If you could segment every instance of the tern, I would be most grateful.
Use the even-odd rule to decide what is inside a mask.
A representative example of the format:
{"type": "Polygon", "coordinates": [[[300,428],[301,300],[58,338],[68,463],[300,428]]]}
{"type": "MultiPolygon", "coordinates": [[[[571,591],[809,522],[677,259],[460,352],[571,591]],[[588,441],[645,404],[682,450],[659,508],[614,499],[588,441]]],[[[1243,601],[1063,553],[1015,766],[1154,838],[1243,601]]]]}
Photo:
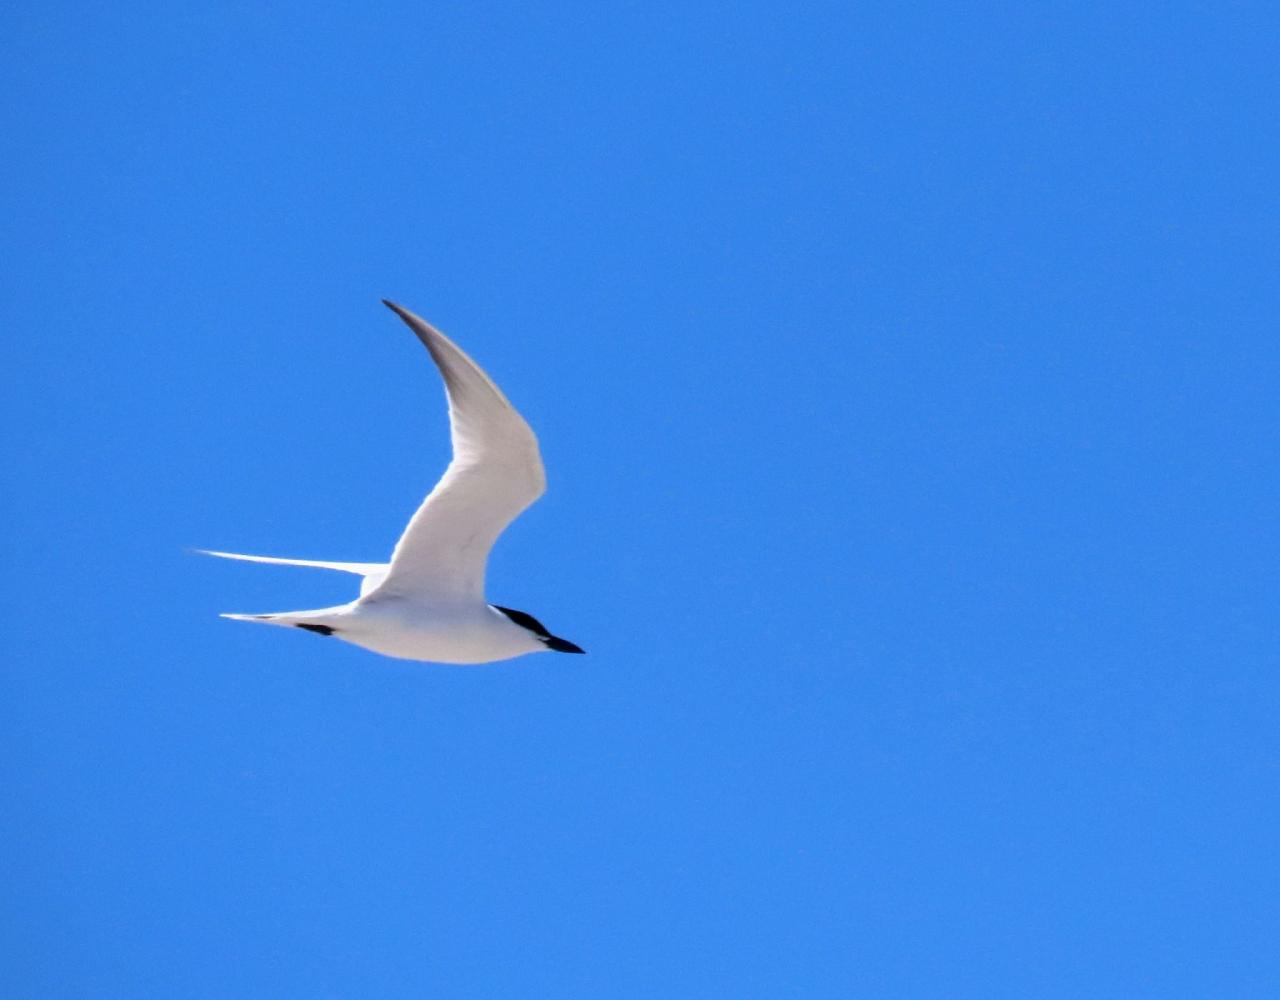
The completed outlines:
{"type": "Polygon", "coordinates": [[[359,598],[349,603],[317,610],[262,614],[225,614],[221,617],[301,629],[324,636],[332,636],[377,653],[401,659],[460,664],[488,663],[540,651],[584,653],[580,646],[552,634],[531,614],[485,602],[485,570],[490,550],[503,529],[545,492],[545,476],[537,440],[530,427],[486,373],[445,335],[406,308],[383,300],[416,334],[440,371],[446,389],[453,455],[445,473],[410,520],[387,563],[358,563],[293,559],[204,550],[204,554],[252,562],[336,570],[362,576],[359,598]]]}

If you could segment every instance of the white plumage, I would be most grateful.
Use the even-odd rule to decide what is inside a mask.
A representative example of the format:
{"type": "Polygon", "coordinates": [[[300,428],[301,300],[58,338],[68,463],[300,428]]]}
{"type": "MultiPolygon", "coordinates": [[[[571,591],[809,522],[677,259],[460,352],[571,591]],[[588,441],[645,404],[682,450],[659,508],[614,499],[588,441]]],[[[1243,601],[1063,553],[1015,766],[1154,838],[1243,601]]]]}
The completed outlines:
{"type": "Polygon", "coordinates": [[[399,658],[455,663],[484,663],[538,651],[583,652],[575,645],[550,634],[534,617],[484,602],[485,571],[490,549],[505,527],[545,491],[545,477],[537,440],[532,430],[483,370],[447,337],[407,309],[385,301],[415,333],[431,355],[445,382],[454,455],[444,475],[414,514],[395,547],[390,563],[356,563],[290,559],[204,550],[205,554],[254,562],[330,569],[362,576],[359,598],[348,604],[319,610],[224,617],[299,628],[336,637],[368,649],[399,658]]]}

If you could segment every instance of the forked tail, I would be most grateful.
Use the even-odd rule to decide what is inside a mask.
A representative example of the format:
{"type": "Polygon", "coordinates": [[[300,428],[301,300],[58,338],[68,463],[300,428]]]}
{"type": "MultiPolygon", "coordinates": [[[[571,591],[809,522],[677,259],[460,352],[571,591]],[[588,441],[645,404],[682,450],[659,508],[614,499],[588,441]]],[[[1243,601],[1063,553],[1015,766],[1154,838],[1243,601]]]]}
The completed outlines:
{"type": "Polygon", "coordinates": [[[248,621],[287,627],[296,627],[324,635],[331,635],[341,630],[337,625],[335,613],[343,609],[333,608],[319,610],[261,614],[246,614],[222,613],[220,617],[233,620],[248,621]]]}

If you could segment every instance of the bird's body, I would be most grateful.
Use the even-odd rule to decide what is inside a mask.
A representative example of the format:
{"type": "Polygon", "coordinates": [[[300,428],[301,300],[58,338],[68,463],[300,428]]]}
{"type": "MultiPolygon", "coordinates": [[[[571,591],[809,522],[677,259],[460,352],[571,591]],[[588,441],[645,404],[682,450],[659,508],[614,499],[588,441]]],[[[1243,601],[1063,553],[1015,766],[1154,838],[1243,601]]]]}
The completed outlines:
{"type": "Polygon", "coordinates": [[[361,600],[330,608],[270,615],[227,615],[233,618],[301,628],[321,634],[337,636],[350,643],[389,657],[457,664],[475,664],[501,660],[548,648],[537,636],[511,620],[491,605],[466,602],[428,603],[397,597],[361,600]]]}
{"type": "Polygon", "coordinates": [[[484,576],[489,551],[502,529],[542,493],[546,482],[534,433],[483,371],[445,336],[407,310],[388,302],[427,348],[445,380],[454,456],[443,478],[411,519],[388,563],[353,563],[287,559],[202,550],[212,555],[239,560],[330,569],[361,575],[360,597],[350,603],[324,609],[256,615],[229,614],[224,617],[297,628],[343,640],[390,657],[448,663],[486,663],[538,651],[583,652],[579,647],[552,635],[531,615],[485,603],[484,576]]]}

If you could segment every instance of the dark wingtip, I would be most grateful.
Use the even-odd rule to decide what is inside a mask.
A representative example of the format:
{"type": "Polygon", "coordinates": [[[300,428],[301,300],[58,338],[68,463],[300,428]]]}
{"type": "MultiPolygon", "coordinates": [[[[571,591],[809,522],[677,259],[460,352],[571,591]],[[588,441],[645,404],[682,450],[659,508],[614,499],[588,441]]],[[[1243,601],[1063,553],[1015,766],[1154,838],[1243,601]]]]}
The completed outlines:
{"type": "Polygon", "coordinates": [[[423,328],[428,326],[427,324],[404,307],[388,299],[381,299],[382,303],[393,312],[415,332],[424,343],[428,343],[426,333],[423,328]]]}

